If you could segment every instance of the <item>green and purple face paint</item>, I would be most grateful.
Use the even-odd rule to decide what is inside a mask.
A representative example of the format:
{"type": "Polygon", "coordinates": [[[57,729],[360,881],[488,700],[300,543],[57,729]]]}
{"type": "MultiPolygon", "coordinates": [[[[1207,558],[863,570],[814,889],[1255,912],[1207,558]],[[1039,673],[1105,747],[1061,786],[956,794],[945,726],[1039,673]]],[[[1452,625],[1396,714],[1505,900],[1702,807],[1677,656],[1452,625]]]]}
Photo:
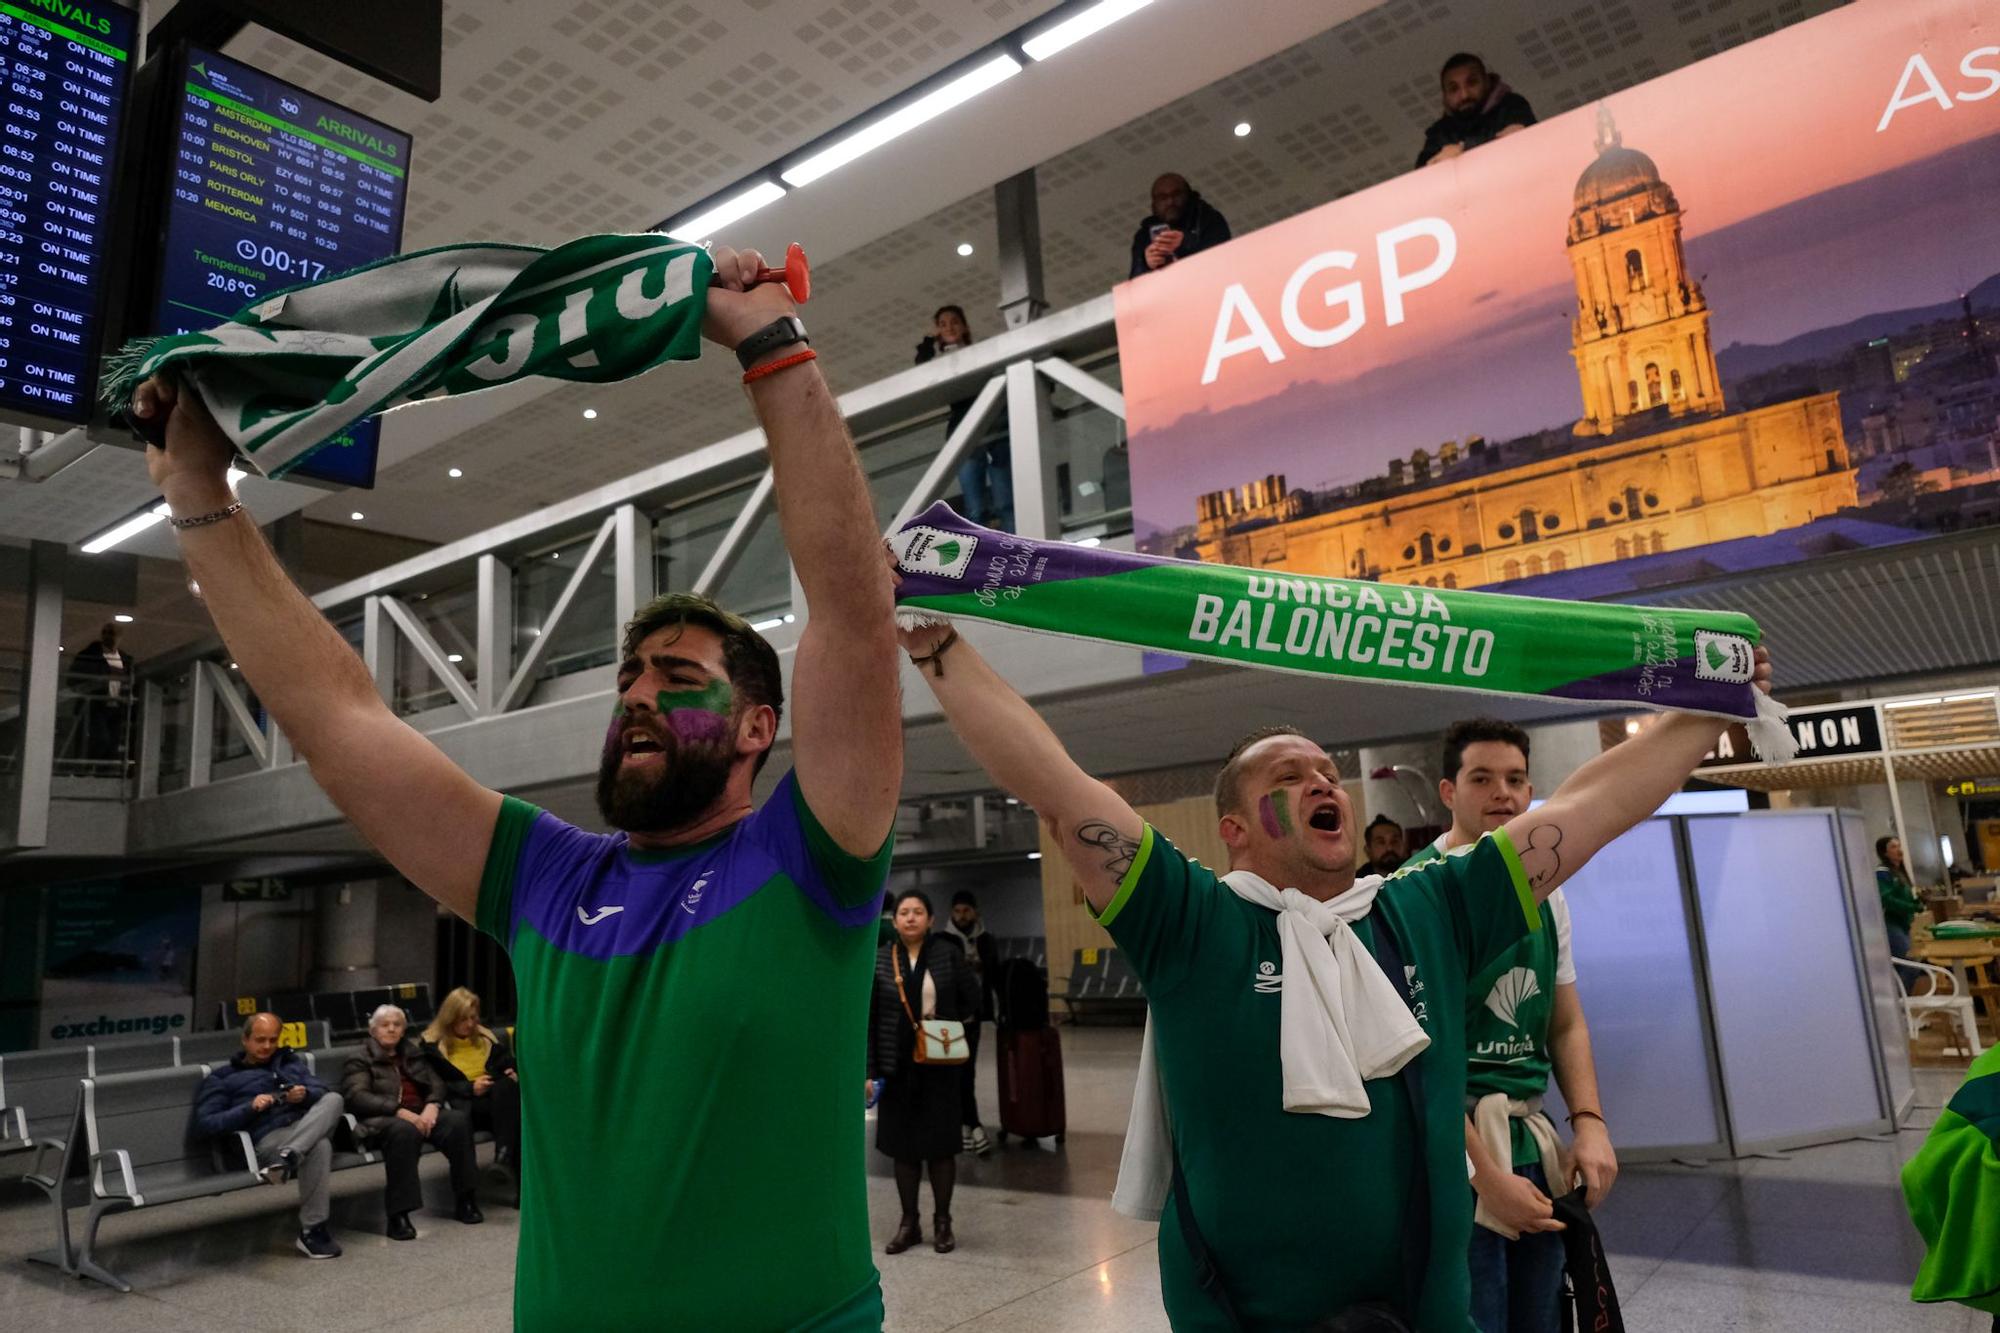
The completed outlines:
{"type": "MultiPolygon", "coordinates": [[[[727,680],[717,678],[699,690],[659,691],[656,695],[656,707],[668,731],[682,744],[719,743],[729,739],[734,692],[727,680]]],[[[628,709],[621,703],[616,705],[605,736],[604,748],[606,755],[615,755],[623,749],[623,736],[628,724],[628,709]]]]}
{"type": "Polygon", "coordinates": [[[1274,840],[1291,837],[1294,830],[1290,809],[1289,793],[1281,787],[1272,791],[1261,797],[1258,806],[1260,822],[1266,834],[1274,840]]]}

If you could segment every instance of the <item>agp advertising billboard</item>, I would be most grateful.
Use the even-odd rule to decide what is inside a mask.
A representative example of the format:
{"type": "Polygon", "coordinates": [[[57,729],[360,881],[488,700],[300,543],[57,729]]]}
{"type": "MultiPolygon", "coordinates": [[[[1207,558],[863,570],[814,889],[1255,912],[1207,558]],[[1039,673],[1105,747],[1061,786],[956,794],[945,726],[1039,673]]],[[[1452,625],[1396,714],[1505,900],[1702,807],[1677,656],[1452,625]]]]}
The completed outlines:
{"type": "Polygon", "coordinates": [[[2000,78],[2000,11],[1964,0],[1861,1],[1123,283],[1115,292],[1139,550],[1239,565],[1452,589],[1513,584],[1538,595],[1588,597],[2000,522],[2000,78]]]}

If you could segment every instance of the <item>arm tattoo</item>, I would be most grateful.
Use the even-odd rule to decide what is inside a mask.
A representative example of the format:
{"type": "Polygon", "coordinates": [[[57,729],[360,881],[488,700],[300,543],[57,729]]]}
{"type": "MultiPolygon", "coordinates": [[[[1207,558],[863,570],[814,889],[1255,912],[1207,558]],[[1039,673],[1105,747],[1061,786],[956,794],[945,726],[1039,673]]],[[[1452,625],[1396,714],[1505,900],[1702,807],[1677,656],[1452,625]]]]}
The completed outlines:
{"type": "Polygon", "coordinates": [[[1078,827],[1076,836],[1081,843],[1099,848],[1106,856],[1101,865],[1108,874],[1121,877],[1129,870],[1139,850],[1140,842],[1126,837],[1110,824],[1103,821],[1091,820],[1078,827]]]}
{"type": "Polygon", "coordinates": [[[1562,860],[1558,851],[1563,835],[1559,826],[1552,824],[1537,824],[1529,833],[1526,845],[1517,850],[1531,888],[1538,890],[1562,875],[1562,860]]]}

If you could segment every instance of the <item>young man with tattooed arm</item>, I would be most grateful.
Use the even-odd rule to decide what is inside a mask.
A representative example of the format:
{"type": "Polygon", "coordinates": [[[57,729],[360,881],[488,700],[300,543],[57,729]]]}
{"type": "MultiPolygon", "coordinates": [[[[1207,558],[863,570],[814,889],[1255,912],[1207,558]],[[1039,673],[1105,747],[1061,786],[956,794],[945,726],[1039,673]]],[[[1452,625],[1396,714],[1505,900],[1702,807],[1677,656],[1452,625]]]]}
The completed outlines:
{"type": "MultiPolygon", "coordinates": [[[[1350,1328],[1465,1330],[1470,1316],[1466,1256],[1473,1220],[1463,1149],[1467,982],[1540,923],[1539,901],[1679,788],[1720,734],[1722,719],[1675,714],[1580,768],[1548,803],[1438,860],[1387,880],[1356,877],[1358,827],[1330,756],[1293,728],[1262,728],[1237,744],[1215,783],[1220,831],[1232,865],[1224,877],[1183,855],[1109,787],[1080,770],[1039,715],[953,630],[934,626],[901,634],[959,739],[1001,787],[1033,807],[1055,835],[1095,917],[1130,956],[1151,1000],[1149,1035],[1134,1106],[1165,1097],[1159,1133],[1136,1111],[1121,1173],[1118,1207],[1162,1215],[1159,1246],[1164,1302],[1176,1330],[1298,1329],[1345,1314],[1350,1328]]],[[[1760,650],[1756,682],[1768,690],[1769,665],[1760,650]]]]}

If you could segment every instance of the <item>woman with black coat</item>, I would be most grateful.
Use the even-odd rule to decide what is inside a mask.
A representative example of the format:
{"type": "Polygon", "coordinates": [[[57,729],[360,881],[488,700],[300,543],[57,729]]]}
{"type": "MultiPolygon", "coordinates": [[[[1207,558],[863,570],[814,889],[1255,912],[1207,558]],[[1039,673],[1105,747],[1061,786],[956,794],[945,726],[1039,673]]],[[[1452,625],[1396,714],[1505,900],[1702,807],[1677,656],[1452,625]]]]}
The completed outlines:
{"type": "Polygon", "coordinates": [[[969,1022],[978,1016],[980,983],[956,943],[931,937],[932,906],[925,894],[911,889],[897,896],[893,918],[896,936],[879,950],[872,1003],[868,1063],[870,1091],[879,1080],[877,1149],[893,1159],[903,1218],[885,1253],[897,1254],[923,1241],[918,1210],[919,1183],[927,1162],[934,1200],[934,1249],[943,1254],[956,1248],[950,1209],[955,1179],[955,1157],[961,1146],[960,1070],[957,1065],[918,1064],[913,1057],[917,1031],[911,1017],[969,1022]]]}

